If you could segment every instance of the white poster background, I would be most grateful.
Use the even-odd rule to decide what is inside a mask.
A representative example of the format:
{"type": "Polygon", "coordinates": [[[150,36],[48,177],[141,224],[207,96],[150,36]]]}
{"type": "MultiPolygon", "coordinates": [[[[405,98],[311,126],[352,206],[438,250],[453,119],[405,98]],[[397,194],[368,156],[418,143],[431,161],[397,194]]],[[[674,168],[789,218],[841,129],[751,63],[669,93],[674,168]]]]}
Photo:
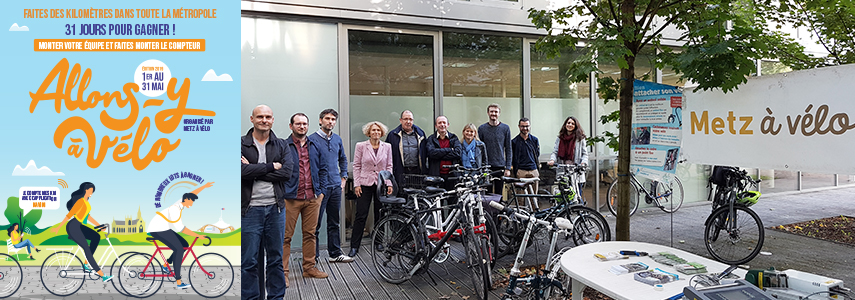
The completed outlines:
{"type": "Polygon", "coordinates": [[[694,92],[688,87],[684,93],[683,132],[683,156],[691,163],[735,166],[834,174],[855,174],[855,160],[851,157],[855,144],[855,65],[846,65],[749,78],[748,82],[735,91],[725,94],[719,90],[694,92]],[[708,115],[705,123],[702,118],[704,111],[708,115]]]}

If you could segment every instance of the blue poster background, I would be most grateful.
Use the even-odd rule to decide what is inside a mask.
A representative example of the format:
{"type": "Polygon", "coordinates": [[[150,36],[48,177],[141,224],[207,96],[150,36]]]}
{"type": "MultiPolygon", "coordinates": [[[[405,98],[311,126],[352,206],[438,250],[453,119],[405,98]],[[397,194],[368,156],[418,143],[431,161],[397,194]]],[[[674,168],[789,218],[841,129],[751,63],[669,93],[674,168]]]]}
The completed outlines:
{"type": "Polygon", "coordinates": [[[678,87],[650,82],[635,80],[633,98],[633,115],[631,141],[631,171],[637,175],[654,179],[666,178],[669,174],[674,175],[678,161],[682,137],[682,92],[678,87]]]}

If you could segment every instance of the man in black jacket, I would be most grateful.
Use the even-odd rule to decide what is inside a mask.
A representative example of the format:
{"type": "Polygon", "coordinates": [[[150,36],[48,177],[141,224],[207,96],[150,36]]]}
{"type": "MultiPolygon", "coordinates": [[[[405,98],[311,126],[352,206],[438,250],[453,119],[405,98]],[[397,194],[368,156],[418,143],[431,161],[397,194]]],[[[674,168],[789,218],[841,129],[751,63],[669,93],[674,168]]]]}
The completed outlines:
{"type": "Polygon", "coordinates": [[[259,285],[259,263],[266,261],[266,283],[267,299],[283,299],[286,285],[282,264],[284,233],[284,188],[283,183],[289,179],[294,164],[288,159],[290,150],[281,139],[277,138],[272,130],[274,119],[272,111],[267,105],[259,105],[253,110],[250,118],[253,126],[241,140],[241,202],[241,222],[243,229],[241,236],[241,274],[242,278],[241,289],[242,299],[259,299],[261,293],[259,285]],[[259,254],[266,251],[266,258],[259,254]]]}
{"type": "Polygon", "coordinates": [[[462,145],[456,135],[448,131],[449,124],[448,119],[444,116],[438,116],[435,121],[435,126],[436,132],[428,137],[423,143],[428,157],[428,175],[439,176],[446,179],[446,189],[453,187],[453,183],[447,180],[450,175],[450,169],[441,166],[456,164],[460,163],[461,155],[463,151],[462,145]]]}
{"type": "Polygon", "coordinates": [[[425,132],[420,128],[414,124],[414,117],[412,111],[406,110],[401,113],[400,121],[401,125],[390,131],[386,138],[386,142],[392,144],[393,174],[396,181],[401,185],[407,184],[403,174],[424,174],[424,168],[426,156],[422,141],[425,139],[425,132]]]}

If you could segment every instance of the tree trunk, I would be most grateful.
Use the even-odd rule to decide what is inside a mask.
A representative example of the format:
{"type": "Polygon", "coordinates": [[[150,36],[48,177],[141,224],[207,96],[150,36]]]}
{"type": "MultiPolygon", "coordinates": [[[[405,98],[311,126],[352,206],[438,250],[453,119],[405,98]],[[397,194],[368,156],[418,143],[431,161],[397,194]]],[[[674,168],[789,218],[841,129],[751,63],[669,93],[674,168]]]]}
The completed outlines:
{"type": "MultiPolygon", "coordinates": [[[[618,173],[618,203],[616,225],[616,241],[630,241],[629,200],[630,180],[628,175],[630,171],[630,139],[632,116],[634,77],[634,70],[635,54],[639,51],[633,38],[625,37],[625,45],[632,54],[623,56],[628,64],[626,69],[622,68],[621,73],[619,97],[620,101],[619,120],[619,126],[618,173]]],[[[636,4],[634,0],[626,0],[621,3],[621,24],[623,28],[635,26],[635,12],[636,4]]]]}

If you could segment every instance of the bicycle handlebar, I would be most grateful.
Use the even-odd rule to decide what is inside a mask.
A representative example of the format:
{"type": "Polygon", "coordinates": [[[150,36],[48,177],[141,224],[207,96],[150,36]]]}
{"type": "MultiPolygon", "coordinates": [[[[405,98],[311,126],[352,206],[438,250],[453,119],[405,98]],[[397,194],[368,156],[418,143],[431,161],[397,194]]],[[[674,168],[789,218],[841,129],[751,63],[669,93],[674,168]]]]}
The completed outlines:
{"type": "Polygon", "coordinates": [[[211,245],[212,241],[212,239],[211,238],[206,236],[206,238],[208,242],[209,243],[205,244],[203,242],[203,246],[207,246],[206,247],[211,245]]]}
{"type": "Polygon", "coordinates": [[[524,214],[518,211],[511,207],[506,207],[500,203],[496,202],[490,202],[490,206],[506,214],[513,214],[518,217],[525,219],[532,220],[539,224],[546,226],[553,226],[562,229],[568,230],[573,227],[572,222],[565,218],[561,217],[556,217],[553,223],[538,219],[533,216],[524,214]]]}

